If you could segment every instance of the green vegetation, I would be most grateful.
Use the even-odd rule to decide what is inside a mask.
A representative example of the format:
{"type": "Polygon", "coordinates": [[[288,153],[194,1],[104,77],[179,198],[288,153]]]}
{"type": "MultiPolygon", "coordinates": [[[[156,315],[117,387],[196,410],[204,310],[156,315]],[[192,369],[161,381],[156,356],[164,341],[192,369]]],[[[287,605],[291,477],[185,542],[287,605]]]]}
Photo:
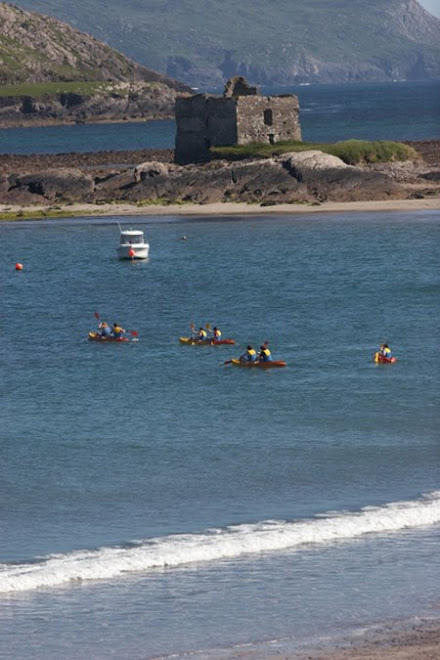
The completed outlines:
{"type": "Polygon", "coordinates": [[[187,204],[194,203],[190,200],[174,199],[162,197],[151,199],[146,199],[136,202],[136,206],[140,207],[147,206],[165,206],[176,205],[181,206],[187,204]]]}
{"type": "Polygon", "coordinates": [[[233,147],[215,147],[210,150],[214,159],[238,160],[254,157],[267,158],[285,153],[313,150],[318,150],[341,158],[346,164],[353,165],[364,163],[380,163],[409,160],[418,160],[419,156],[413,148],[400,142],[382,141],[366,141],[353,139],[334,143],[288,142],[281,142],[277,144],[252,144],[233,147]]]}
{"type": "Polygon", "coordinates": [[[63,93],[74,93],[83,96],[89,96],[99,93],[116,92],[122,96],[128,95],[129,88],[120,86],[116,83],[92,82],[84,82],[78,81],[76,82],[56,82],[34,83],[25,83],[13,85],[0,85],[0,97],[18,97],[23,96],[35,98],[46,96],[57,96],[63,93]]]}
{"type": "Polygon", "coordinates": [[[64,211],[38,209],[34,210],[30,207],[29,210],[9,211],[0,212],[0,221],[23,220],[32,220],[44,218],[57,218],[74,217],[82,215],[90,215],[90,211],[64,211]]]}

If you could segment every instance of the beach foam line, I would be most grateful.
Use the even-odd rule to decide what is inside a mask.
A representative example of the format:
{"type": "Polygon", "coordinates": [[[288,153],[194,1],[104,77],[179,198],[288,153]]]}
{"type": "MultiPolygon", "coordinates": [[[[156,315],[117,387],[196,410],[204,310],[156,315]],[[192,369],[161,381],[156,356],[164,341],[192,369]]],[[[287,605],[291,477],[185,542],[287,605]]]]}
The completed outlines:
{"type": "Polygon", "coordinates": [[[435,491],[417,500],[391,503],[380,507],[367,507],[357,512],[331,512],[308,519],[290,522],[284,521],[266,521],[208,530],[204,533],[172,535],[133,543],[128,547],[106,547],[91,551],[87,550],[49,556],[31,563],[18,564],[0,564],[0,594],[55,587],[84,580],[108,580],[122,577],[135,573],[199,563],[204,563],[270,552],[293,551],[309,546],[329,544],[358,538],[368,534],[382,534],[432,525],[440,523],[440,491],[435,491]]]}

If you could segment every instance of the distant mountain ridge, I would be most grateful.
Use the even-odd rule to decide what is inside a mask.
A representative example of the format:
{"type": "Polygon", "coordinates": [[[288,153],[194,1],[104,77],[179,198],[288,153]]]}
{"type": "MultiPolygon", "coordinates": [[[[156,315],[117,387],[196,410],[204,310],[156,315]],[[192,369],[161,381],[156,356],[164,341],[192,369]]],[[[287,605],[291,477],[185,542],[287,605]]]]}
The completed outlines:
{"type": "Polygon", "coordinates": [[[297,84],[303,82],[355,82],[397,80],[440,79],[440,20],[430,14],[415,0],[279,0],[197,0],[94,0],[16,0],[17,5],[58,17],[110,44],[136,61],[194,86],[217,86],[235,74],[245,75],[252,84],[297,84]]]}

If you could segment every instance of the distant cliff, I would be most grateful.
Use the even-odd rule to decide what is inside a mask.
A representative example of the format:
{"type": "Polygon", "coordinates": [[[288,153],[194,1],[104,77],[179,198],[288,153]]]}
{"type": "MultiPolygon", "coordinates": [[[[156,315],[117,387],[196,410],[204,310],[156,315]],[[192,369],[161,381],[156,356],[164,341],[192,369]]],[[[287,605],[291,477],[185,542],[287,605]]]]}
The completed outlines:
{"type": "Polygon", "coordinates": [[[14,0],[19,5],[61,18],[121,50],[134,60],[194,86],[218,86],[233,75],[242,74],[253,84],[279,84],[355,82],[397,80],[440,79],[440,20],[430,14],[415,0],[262,0],[185,0],[106,0],[105,11],[97,12],[97,6],[104,6],[94,0],[14,0]]]}
{"type": "Polygon", "coordinates": [[[113,121],[128,119],[154,119],[174,116],[174,105],[176,94],[190,91],[189,87],[137,64],[118,52],[87,34],[79,32],[59,20],[42,16],[34,12],[27,12],[8,4],[0,3],[0,126],[39,124],[56,122],[113,121]]]}

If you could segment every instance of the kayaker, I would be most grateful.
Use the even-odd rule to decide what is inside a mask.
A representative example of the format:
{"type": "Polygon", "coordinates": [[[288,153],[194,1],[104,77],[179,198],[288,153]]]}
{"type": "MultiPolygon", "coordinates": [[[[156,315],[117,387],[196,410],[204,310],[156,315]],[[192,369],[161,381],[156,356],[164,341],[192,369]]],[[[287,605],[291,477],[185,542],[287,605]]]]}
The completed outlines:
{"type": "Polygon", "coordinates": [[[272,360],[271,352],[268,347],[268,342],[264,342],[260,347],[260,351],[258,356],[258,360],[262,362],[267,362],[272,360]]]}
{"type": "Polygon", "coordinates": [[[200,327],[197,335],[196,338],[197,341],[203,341],[207,339],[207,333],[204,329],[203,327],[200,327]]]}
{"type": "Polygon", "coordinates": [[[388,344],[385,343],[380,345],[379,354],[383,357],[390,359],[392,357],[392,353],[388,345],[388,344]]]}
{"type": "Polygon", "coordinates": [[[218,328],[214,326],[213,331],[213,338],[216,342],[217,341],[221,340],[221,332],[218,328]]]}
{"type": "Polygon", "coordinates": [[[104,321],[103,321],[99,323],[98,329],[98,333],[100,336],[104,338],[110,336],[111,332],[111,330],[108,324],[104,321]]]}
{"type": "Polygon", "coordinates": [[[121,336],[127,331],[120,326],[120,325],[115,322],[113,325],[112,330],[112,334],[115,339],[123,337],[121,336]]]}
{"type": "Polygon", "coordinates": [[[248,345],[246,351],[243,355],[240,356],[239,360],[242,362],[255,362],[257,359],[257,354],[255,350],[251,345],[248,345]]]}

